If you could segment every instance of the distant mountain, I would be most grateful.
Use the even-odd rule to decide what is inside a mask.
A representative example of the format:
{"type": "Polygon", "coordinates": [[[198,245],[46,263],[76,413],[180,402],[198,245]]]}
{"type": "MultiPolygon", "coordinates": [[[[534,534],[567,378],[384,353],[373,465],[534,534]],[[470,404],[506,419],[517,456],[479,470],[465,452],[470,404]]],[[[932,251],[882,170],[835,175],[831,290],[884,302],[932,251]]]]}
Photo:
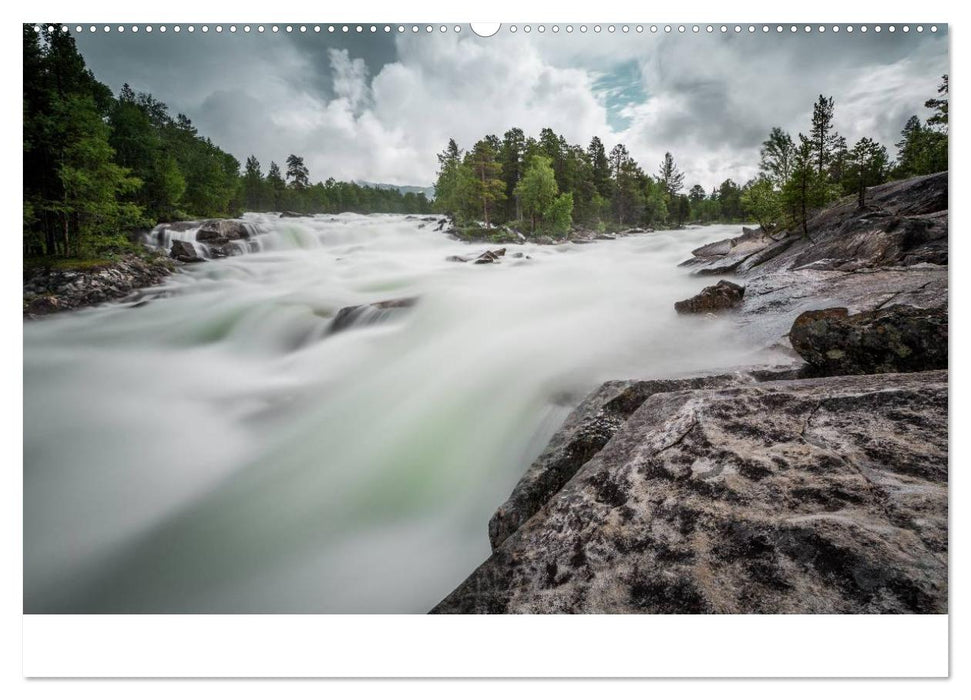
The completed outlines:
{"type": "Polygon", "coordinates": [[[434,198],[435,189],[434,186],[426,186],[396,185],[384,183],[378,183],[361,180],[356,180],[356,184],[380,189],[395,190],[402,194],[413,193],[424,193],[426,197],[430,200],[434,198]]]}

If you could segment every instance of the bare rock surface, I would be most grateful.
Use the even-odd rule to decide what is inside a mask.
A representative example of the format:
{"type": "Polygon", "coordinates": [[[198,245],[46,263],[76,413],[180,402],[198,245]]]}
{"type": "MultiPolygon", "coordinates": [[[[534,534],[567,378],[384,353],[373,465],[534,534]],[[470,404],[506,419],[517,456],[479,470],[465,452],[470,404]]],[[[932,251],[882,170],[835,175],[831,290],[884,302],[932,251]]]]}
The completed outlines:
{"type": "Polygon", "coordinates": [[[948,261],[948,172],[942,172],[868,188],[866,208],[860,209],[854,198],[849,197],[817,213],[807,224],[807,236],[800,231],[785,231],[770,235],[758,229],[744,229],[741,236],[712,243],[694,250],[693,257],[681,264],[701,274],[747,273],[805,269],[842,271],[846,272],[892,266],[905,267],[921,264],[946,265],[948,261]]]}
{"type": "Polygon", "coordinates": [[[545,449],[527,470],[507,500],[496,510],[489,523],[489,539],[494,550],[534,514],[558,491],[622,428],[626,420],[650,397],[658,393],[706,388],[716,388],[749,384],[759,381],[796,376],[792,370],[770,368],[763,371],[743,372],[677,379],[609,381],[604,384],[585,398],[570,414],[545,449]]]}
{"type": "Polygon", "coordinates": [[[947,612],[947,372],[933,372],[775,381],[746,386],[655,393],[645,400],[603,446],[540,510],[501,543],[490,558],[431,612],[442,613],[937,613],[947,612]]]}

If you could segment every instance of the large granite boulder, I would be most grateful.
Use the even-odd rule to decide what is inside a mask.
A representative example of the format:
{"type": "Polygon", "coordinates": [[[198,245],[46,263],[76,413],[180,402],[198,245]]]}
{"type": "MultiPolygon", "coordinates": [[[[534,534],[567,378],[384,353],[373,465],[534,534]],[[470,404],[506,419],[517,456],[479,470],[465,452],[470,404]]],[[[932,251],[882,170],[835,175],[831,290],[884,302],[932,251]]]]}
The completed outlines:
{"type": "Polygon", "coordinates": [[[947,613],[948,393],[946,370],[930,372],[795,380],[654,394],[641,404],[595,455],[529,519],[499,545],[491,557],[431,612],[441,613],[947,613]]]}
{"type": "Polygon", "coordinates": [[[245,240],[250,238],[252,233],[247,223],[239,220],[223,219],[215,219],[204,222],[196,234],[196,240],[200,242],[222,244],[235,240],[245,240]]]}
{"type": "Polygon", "coordinates": [[[824,374],[867,374],[885,372],[911,372],[948,368],[948,311],[946,306],[928,309],[904,305],[895,305],[887,308],[850,315],[845,307],[803,312],[795,321],[788,335],[792,346],[817,372],[824,374]]]}
{"type": "Polygon", "coordinates": [[[204,262],[204,258],[198,255],[193,244],[190,242],[179,240],[173,240],[171,246],[169,256],[178,261],[186,263],[191,263],[204,262]]]}
{"type": "Polygon", "coordinates": [[[680,314],[716,313],[731,309],[739,305],[742,301],[744,294],[744,287],[722,279],[717,284],[706,287],[698,294],[688,299],[674,303],[675,310],[680,314]]]}

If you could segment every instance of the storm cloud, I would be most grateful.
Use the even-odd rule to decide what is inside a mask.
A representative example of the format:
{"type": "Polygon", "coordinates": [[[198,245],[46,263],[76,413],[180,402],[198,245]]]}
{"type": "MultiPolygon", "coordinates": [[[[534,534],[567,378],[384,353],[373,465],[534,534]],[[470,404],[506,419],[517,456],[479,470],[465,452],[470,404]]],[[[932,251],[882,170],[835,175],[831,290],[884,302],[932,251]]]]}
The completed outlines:
{"type": "Polygon", "coordinates": [[[117,91],[126,82],[190,116],[201,132],[242,160],[254,153],[265,167],[293,152],[304,156],[314,179],[338,178],[425,185],[435,180],[436,156],[451,137],[467,148],[478,138],[517,126],[534,135],[546,126],[581,144],[598,134],[609,148],[623,142],[647,171],[654,172],[665,151],[672,151],[689,184],[699,183],[707,189],[730,177],[741,183],[756,173],[759,145],[774,125],[794,134],[808,130],[812,104],[819,94],[835,97],[837,129],[850,143],[867,134],[891,149],[909,115],[927,116],[924,101],[934,95],[940,76],[948,71],[948,32],[774,33],[545,34],[502,31],[489,39],[463,33],[263,33],[80,33],[77,44],[96,76],[117,91]]]}

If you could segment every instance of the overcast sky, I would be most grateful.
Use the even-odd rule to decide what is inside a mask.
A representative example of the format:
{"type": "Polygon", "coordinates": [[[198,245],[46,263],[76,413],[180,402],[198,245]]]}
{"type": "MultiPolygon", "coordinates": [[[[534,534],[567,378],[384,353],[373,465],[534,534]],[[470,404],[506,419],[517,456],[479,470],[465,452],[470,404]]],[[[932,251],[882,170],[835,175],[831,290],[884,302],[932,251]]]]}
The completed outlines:
{"type": "Polygon", "coordinates": [[[609,148],[623,142],[647,171],[654,173],[665,151],[671,151],[686,174],[686,185],[698,183],[709,189],[729,176],[741,183],[756,173],[759,145],[774,125],[792,132],[807,131],[813,101],[821,93],[835,97],[837,129],[851,142],[866,134],[891,148],[910,114],[927,115],[922,103],[934,94],[941,75],[949,71],[947,31],[916,33],[730,34],[545,34],[501,31],[491,38],[479,38],[465,28],[460,34],[326,34],[237,34],[81,33],[77,43],[94,74],[116,91],[126,82],[168,104],[172,112],[186,112],[202,133],[243,161],[252,152],[266,168],[272,159],[281,164],[289,153],[303,155],[314,180],[334,178],[418,185],[433,184],[437,164],[436,155],[453,136],[464,149],[483,136],[518,126],[534,136],[547,125],[572,142],[586,144],[598,134],[609,148]]]}

